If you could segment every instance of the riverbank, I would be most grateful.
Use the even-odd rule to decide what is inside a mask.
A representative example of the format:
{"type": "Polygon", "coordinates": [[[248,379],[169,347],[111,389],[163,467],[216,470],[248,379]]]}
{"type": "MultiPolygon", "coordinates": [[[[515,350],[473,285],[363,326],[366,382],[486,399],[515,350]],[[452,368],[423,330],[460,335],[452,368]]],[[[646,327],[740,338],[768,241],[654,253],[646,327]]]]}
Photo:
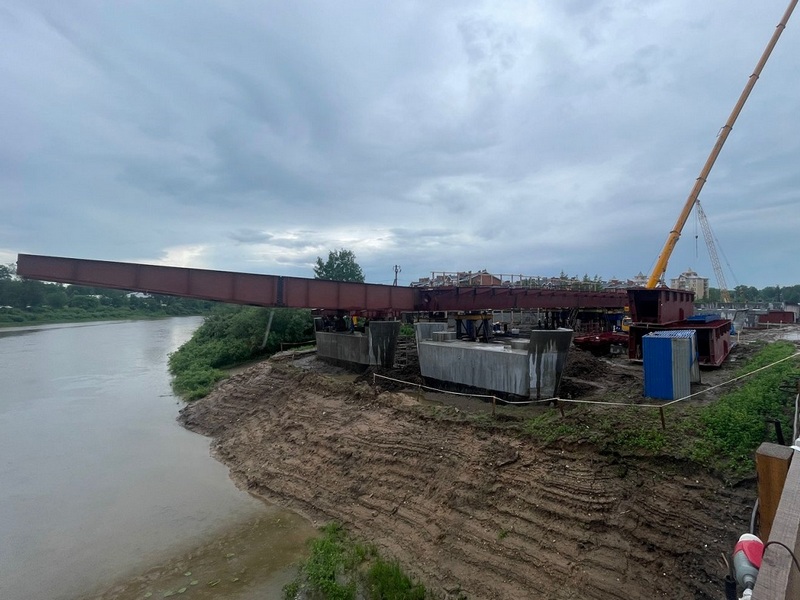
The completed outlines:
{"type": "MultiPolygon", "coordinates": [[[[385,556],[395,558],[415,577],[445,597],[513,599],[530,596],[533,589],[546,598],[649,599],[660,597],[718,598],[723,590],[721,553],[729,553],[739,535],[746,530],[755,493],[753,479],[728,483],[689,461],[658,453],[620,452],[591,441],[591,435],[568,443],[550,430],[526,433],[521,418],[552,413],[552,409],[504,410],[496,421],[488,417],[489,406],[476,401],[436,402],[407,393],[384,391],[348,377],[315,360],[306,360],[305,369],[275,362],[260,363],[224,381],[207,397],[184,408],[179,419],[187,428],[213,437],[212,453],[230,468],[232,478],[242,488],[307,516],[319,524],[338,520],[360,538],[377,546],[385,556]]],[[[616,394],[642,394],[628,363],[614,366],[583,358],[586,381],[602,367],[616,394]]]]}
{"type": "Polygon", "coordinates": [[[125,308],[102,307],[94,309],[72,308],[55,309],[51,308],[24,309],[6,308],[0,310],[0,328],[56,324],[133,320],[161,319],[174,317],[195,316],[205,316],[212,313],[211,309],[200,311],[170,310],[145,310],[125,308]]]}

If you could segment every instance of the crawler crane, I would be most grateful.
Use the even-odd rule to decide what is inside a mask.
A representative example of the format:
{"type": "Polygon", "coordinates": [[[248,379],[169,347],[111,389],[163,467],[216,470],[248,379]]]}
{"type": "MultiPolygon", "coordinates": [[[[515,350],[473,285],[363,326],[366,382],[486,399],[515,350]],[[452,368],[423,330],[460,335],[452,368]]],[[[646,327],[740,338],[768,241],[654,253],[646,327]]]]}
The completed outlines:
{"type": "MultiPolygon", "coordinates": [[[[710,172],[735,122],[787,23],[796,5],[799,0],[791,0],[781,20],[777,26],[772,36],[730,115],[727,121],[720,131],[711,152],[698,177],[673,228],[670,232],[664,246],[648,279],[646,288],[655,288],[663,279],[668,262],[692,209],[698,202],[698,198],[710,172]]],[[[720,289],[725,285],[718,259],[714,261],[716,254],[711,243],[709,249],[720,289]]],[[[702,219],[705,234],[706,221],[702,219]]]]}

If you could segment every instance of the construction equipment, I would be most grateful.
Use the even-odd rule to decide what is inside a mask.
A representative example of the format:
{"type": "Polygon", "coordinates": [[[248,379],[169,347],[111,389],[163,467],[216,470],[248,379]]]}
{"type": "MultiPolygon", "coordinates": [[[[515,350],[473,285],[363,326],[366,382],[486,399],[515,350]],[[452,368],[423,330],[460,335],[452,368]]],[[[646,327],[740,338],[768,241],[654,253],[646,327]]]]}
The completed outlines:
{"type": "Polygon", "coordinates": [[[709,253],[710,258],[720,292],[720,298],[722,302],[730,303],[731,299],[726,280],[717,255],[714,237],[706,216],[698,199],[696,200],[697,214],[709,253]]]}
{"type": "Polygon", "coordinates": [[[651,289],[656,287],[663,278],[666,270],[669,259],[680,236],[683,228],[695,204],[711,170],[735,122],[777,42],[799,0],[791,0],[783,16],[755,68],[731,113],[727,121],[718,134],[717,139],[697,179],[673,228],[670,232],[664,246],[648,279],[646,287],[651,289]]]}

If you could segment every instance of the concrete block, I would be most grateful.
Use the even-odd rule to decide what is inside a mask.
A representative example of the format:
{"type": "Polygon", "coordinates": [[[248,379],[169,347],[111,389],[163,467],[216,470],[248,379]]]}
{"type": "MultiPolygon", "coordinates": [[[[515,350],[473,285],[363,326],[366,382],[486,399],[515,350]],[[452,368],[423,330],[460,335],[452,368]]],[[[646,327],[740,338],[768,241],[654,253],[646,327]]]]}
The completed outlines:
{"type": "Polygon", "coordinates": [[[389,367],[393,366],[396,347],[401,325],[400,321],[372,321],[368,325],[364,334],[357,332],[329,332],[319,331],[315,333],[317,344],[317,351],[320,358],[367,366],[380,366],[389,367]]]}
{"type": "Polygon", "coordinates": [[[528,355],[526,351],[516,350],[500,345],[458,341],[444,342],[419,342],[419,359],[421,374],[427,378],[456,383],[477,388],[525,396],[529,394],[528,355]]]}
{"type": "Polygon", "coordinates": [[[447,323],[439,322],[422,322],[414,324],[416,338],[418,341],[423,340],[431,340],[433,332],[446,331],[448,327],[447,323]]]}
{"type": "Polygon", "coordinates": [[[443,342],[448,342],[456,340],[456,333],[452,331],[433,331],[432,334],[432,341],[443,342]]]}

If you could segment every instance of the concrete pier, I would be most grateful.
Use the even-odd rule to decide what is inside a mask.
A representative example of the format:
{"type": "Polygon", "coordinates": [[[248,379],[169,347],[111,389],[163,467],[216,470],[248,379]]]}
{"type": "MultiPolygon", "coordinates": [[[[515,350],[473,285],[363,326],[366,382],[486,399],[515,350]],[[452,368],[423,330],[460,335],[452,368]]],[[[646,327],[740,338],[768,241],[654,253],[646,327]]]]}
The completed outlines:
{"type": "Polygon", "coordinates": [[[536,399],[551,398],[556,396],[566,362],[567,355],[572,342],[573,331],[569,329],[559,329],[555,330],[532,330],[529,348],[530,390],[530,397],[536,399]]]}
{"type": "Polygon", "coordinates": [[[513,340],[511,344],[466,342],[449,339],[453,337],[444,333],[446,324],[419,323],[415,325],[420,368],[423,377],[440,381],[454,383],[479,389],[535,399],[551,398],[556,395],[571,342],[573,331],[566,329],[533,331],[529,339],[513,340]]]}
{"type": "Polygon", "coordinates": [[[338,362],[364,366],[380,366],[391,368],[394,362],[396,348],[401,325],[401,321],[370,321],[363,332],[358,331],[348,332],[330,332],[321,330],[318,322],[315,334],[317,345],[317,353],[320,358],[338,362]]]}

